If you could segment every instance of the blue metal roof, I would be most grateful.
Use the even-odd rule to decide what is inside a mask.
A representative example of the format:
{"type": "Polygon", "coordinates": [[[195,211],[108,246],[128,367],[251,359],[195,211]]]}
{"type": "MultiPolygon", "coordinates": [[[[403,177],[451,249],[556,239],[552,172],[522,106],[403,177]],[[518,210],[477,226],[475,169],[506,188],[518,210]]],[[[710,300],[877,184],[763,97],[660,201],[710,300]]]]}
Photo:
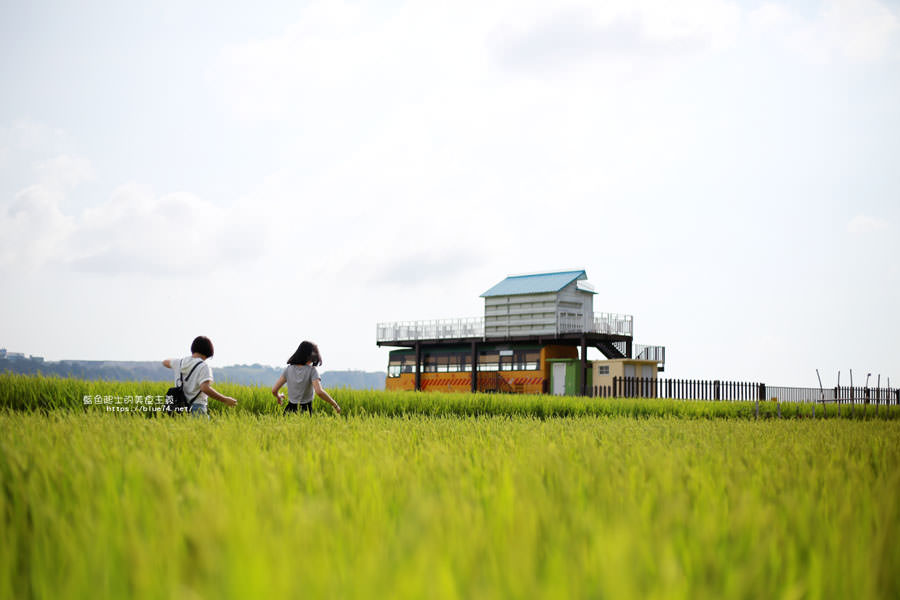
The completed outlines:
{"type": "Polygon", "coordinates": [[[572,271],[545,273],[526,275],[509,276],[482,294],[481,297],[488,297],[514,295],[557,292],[576,280],[582,280],[588,278],[584,270],[578,271],[572,271]]]}

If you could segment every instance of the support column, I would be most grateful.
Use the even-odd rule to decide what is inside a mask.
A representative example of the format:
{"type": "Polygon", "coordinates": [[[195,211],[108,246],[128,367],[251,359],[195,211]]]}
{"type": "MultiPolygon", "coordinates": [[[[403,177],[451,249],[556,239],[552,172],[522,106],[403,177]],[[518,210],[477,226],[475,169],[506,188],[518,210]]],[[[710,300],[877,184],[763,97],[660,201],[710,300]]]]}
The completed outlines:
{"type": "Polygon", "coordinates": [[[627,340],[626,343],[626,358],[633,358],[632,353],[633,349],[632,348],[632,340],[627,340]]]}
{"type": "Polygon", "coordinates": [[[472,341],[471,346],[471,392],[476,393],[478,390],[478,345],[477,341],[472,341]]]}
{"type": "Polygon", "coordinates": [[[415,345],[415,390],[420,392],[421,388],[421,344],[417,341],[415,345]]]}
{"type": "Polygon", "coordinates": [[[587,355],[587,347],[586,338],[583,334],[581,337],[581,396],[587,396],[587,372],[588,368],[587,355]]]}

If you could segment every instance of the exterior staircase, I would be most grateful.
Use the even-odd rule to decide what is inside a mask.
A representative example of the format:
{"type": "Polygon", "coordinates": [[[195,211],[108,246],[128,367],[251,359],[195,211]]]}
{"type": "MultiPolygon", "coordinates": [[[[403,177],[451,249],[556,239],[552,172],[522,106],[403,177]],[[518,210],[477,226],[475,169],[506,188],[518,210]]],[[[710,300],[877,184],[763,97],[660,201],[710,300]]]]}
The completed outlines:
{"type": "Polygon", "coordinates": [[[606,358],[610,359],[627,358],[624,352],[613,342],[602,341],[597,343],[596,347],[606,358]]]}

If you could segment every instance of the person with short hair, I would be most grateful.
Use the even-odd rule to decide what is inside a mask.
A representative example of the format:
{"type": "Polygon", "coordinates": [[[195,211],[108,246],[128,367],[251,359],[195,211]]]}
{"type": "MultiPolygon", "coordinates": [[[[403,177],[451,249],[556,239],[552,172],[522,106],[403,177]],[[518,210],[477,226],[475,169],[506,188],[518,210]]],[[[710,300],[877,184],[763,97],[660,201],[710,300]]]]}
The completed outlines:
{"type": "Polygon", "coordinates": [[[284,410],[284,414],[297,411],[311,413],[311,409],[314,395],[330,403],[337,413],[341,413],[341,408],[321,385],[321,379],[316,368],[323,363],[317,345],[308,341],[303,341],[292,356],[287,360],[288,365],[271,390],[280,406],[284,398],[284,394],[280,393],[280,389],[287,383],[289,401],[284,410]]]}
{"type": "Polygon", "coordinates": [[[205,361],[214,355],[214,349],[211,340],[205,336],[197,336],[191,344],[191,356],[178,359],[167,359],[162,361],[163,366],[175,370],[175,386],[181,378],[184,393],[186,398],[191,401],[190,412],[195,417],[208,417],[207,398],[212,397],[229,406],[236,406],[237,400],[232,397],[223,395],[212,387],[213,376],[211,369],[205,361]]]}

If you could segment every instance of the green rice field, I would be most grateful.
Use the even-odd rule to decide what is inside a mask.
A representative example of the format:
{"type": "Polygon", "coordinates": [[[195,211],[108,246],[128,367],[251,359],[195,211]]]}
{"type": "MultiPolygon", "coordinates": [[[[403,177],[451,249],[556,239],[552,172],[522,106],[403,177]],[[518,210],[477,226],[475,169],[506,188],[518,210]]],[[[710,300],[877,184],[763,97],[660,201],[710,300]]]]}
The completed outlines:
{"type": "Polygon", "coordinates": [[[234,410],[211,403],[211,419],[151,417],[134,400],[165,393],[166,384],[95,382],[0,375],[0,598],[864,598],[900,598],[900,424],[896,407],[849,407],[812,418],[811,406],[767,406],[748,403],[333,391],[345,414],[338,416],[319,400],[313,415],[282,416],[267,389],[216,385],[240,401],[234,410]]]}

